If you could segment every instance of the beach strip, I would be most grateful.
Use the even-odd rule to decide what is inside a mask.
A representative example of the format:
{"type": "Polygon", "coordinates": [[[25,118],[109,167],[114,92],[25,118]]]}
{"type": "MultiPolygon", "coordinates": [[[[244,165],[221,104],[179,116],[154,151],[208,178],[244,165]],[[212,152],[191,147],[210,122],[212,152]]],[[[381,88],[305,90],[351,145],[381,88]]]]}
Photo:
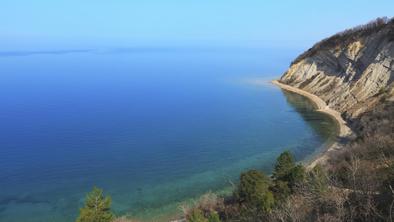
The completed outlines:
{"type": "MultiPolygon", "coordinates": [[[[280,88],[306,97],[316,104],[317,108],[317,111],[324,113],[332,117],[337,122],[339,129],[338,136],[344,138],[349,137],[353,132],[348,126],[346,121],[344,120],[339,112],[332,109],[319,97],[313,94],[298,88],[288,85],[281,83],[277,80],[273,80],[272,83],[280,88]]],[[[334,151],[342,148],[341,144],[335,142],[325,150],[323,150],[321,154],[317,156],[307,165],[307,168],[313,168],[317,164],[324,164],[332,153],[334,151]]]]}

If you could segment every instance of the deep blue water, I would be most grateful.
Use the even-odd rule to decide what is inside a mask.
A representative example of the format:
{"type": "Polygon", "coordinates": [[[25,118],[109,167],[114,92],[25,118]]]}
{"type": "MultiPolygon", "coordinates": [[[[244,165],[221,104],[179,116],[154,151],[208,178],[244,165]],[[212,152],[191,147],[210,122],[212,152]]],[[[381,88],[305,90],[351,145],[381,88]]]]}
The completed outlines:
{"type": "Polygon", "coordinates": [[[86,193],[96,184],[112,196],[114,210],[119,214],[129,214],[147,218],[174,210],[179,202],[202,194],[210,190],[217,191],[229,186],[229,181],[236,181],[241,171],[252,168],[264,169],[268,174],[276,157],[283,150],[291,150],[300,159],[307,157],[334,135],[335,126],[331,119],[314,111],[310,102],[299,96],[283,92],[269,84],[268,80],[278,77],[287,67],[295,53],[258,50],[226,50],[116,49],[112,50],[95,50],[4,52],[0,54],[0,221],[15,222],[74,221],[86,193]]]}

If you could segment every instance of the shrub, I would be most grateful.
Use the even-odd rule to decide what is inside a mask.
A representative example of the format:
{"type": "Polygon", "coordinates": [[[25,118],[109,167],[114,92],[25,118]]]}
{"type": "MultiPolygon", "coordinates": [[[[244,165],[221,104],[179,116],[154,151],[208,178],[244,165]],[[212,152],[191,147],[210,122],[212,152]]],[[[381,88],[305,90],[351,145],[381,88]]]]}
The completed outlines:
{"type": "Polygon", "coordinates": [[[208,222],[208,221],[204,216],[202,211],[198,209],[193,209],[189,216],[188,215],[187,221],[190,222],[208,222]]]}
{"type": "Polygon", "coordinates": [[[218,196],[217,194],[210,192],[208,192],[200,197],[195,206],[197,208],[198,208],[203,211],[204,214],[207,215],[211,212],[214,212],[218,210],[223,207],[223,198],[218,196]]]}
{"type": "Polygon", "coordinates": [[[290,189],[294,189],[297,184],[304,182],[305,178],[305,169],[302,165],[298,164],[300,165],[296,165],[295,167],[290,170],[288,178],[288,184],[290,189]]]}
{"type": "Polygon", "coordinates": [[[273,178],[277,180],[287,181],[289,180],[288,177],[290,173],[290,172],[295,166],[295,162],[293,157],[289,151],[284,151],[286,152],[281,153],[277,160],[274,170],[273,174],[273,178]]]}
{"type": "Polygon", "coordinates": [[[293,190],[296,185],[297,184],[303,182],[305,178],[305,170],[303,166],[301,165],[296,165],[293,157],[290,152],[286,151],[282,153],[281,153],[277,160],[272,177],[273,177],[275,184],[276,187],[281,187],[281,190],[285,191],[284,188],[284,184],[283,182],[287,183],[289,189],[293,190]]]}
{"type": "Polygon", "coordinates": [[[271,189],[275,198],[275,203],[280,204],[286,201],[289,196],[290,196],[291,192],[287,182],[278,180],[280,181],[278,181],[275,182],[271,189]]]}
{"type": "Polygon", "coordinates": [[[221,222],[220,218],[217,212],[216,211],[212,211],[214,212],[211,212],[208,218],[208,222],[221,222]]]}
{"type": "Polygon", "coordinates": [[[329,183],[328,177],[326,171],[320,166],[322,165],[317,165],[309,172],[308,173],[308,183],[311,190],[312,191],[319,193],[323,193],[323,192],[327,191],[328,187],[328,181],[329,183]]]}
{"type": "Polygon", "coordinates": [[[217,214],[217,212],[221,212],[224,211],[224,199],[216,194],[211,192],[208,192],[200,197],[196,202],[192,203],[185,203],[180,206],[180,208],[183,212],[183,215],[187,218],[192,218],[192,214],[196,214],[196,210],[200,212],[203,216],[204,217],[209,219],[211,216],[211,214],[217,214]]]}
{"type": "MultiPolygon", "coordinates": [[[[345,30],[336,34],[317,43],[311,48],[304,52],[295,59],[291,64],[291,65],[295,64],[308,57],[312,56],[321,51],[327,49],[334,48],[340,45],[346,45],[359,39],[369,35],[372,33],[376,33],[386,27],[390,26],[394,21],[393,17],[391,20],[385,17],[381,18],[378,18],[364,25],[357,26],[353,28],[345,30]]],[[[393,37],[389,35],[393,32],[388,33],[389,42],[393,37]]]]}
{"type": "Polygon", "coordinates": [[[103,191],[103,190],[96,187],[95,186],[91,192],[87,194],[84,207],[80,209],[80,214],[76,221],[77,222],[109,222],[113,220],[114,216],[110,209],[111,202],[111,198],[109,196],[105,197],[104,198],[103,191]]]}
{"type": "Polygon", "coordinates": [[[269,189],[270,183],[269,178],[262,173],[256,170],[251,170],[241,174],[240,178],[240,182],[238,188],[236,192],[236,196],[240,204],[243,204],[250,207],[254,207],[265,212],[269,212],[272,208],[274,204],[274,200],[272,192],[269,189]]]}

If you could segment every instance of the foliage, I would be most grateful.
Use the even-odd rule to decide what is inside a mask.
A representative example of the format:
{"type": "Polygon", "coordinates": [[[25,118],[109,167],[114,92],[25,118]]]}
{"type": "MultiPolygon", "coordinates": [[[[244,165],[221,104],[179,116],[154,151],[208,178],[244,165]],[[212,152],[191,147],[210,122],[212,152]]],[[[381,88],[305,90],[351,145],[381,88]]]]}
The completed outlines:
{"type": "Polygon", "coordinates": [[[219,197],[217,194],[210,192],[208,192],[200,197],[195,206],[197,208],[198,208],[203,211],[205,215],[207,215],[211,212],[215,212],[223,206],[223,198],[219,197]]]}
{"type": "Polygon", "coordinates": [[[80,214],[76,221],[77,222],[109,222],[113,220],[114,216],[110,209],[111,203],[111,199],[108,195],[106,198],[103,194],[103,190],[96,187],[95,186],[91,192],[87,194],[84,207],[80,209],[80,214]]]}
{"type": "Polygon", "coordinates": [[[187,219],[188,222],[208,222],[208,219],[205,218],[202,211],[198,209],[193,209],[188,218],[187,219]]]}
{"type": "Polygon", "coordinates": [[[301,183],[304,182],[305,178],[305,169],[300,163],[290,170],[288,178],[288,182],[290,189],[294,189],[296,185],[301,183]]]}
{"type": "Polygon", "coordinates": [[[287,198],[291,195],[291,191],[289,187],[287,182],[278,180],[280,181],[275,181],[274,185],[271,188],[271,190],[274,196],[276,204],[280,204],[287,200],[287,198]]]}
{"type": "Polygon", "coordinates": [[[286,152],[281,153],[279,157],[277,159],[273,174],[273,178],[274,178],[277,180],[288,181],[288,177],[290,173],[290,172],[295,166],[295,162],[293,157],[289,151],[284,151],[286,152]]]}
{"type": "Polygon", "coordinates": [[[328,187],[329,179],[328,181],[328,176],[326,172],[321,165],[317,165],[309,172],[308,173],[308,179],[307,177],[309,188],[315,192],[322,193],[326,191],[327,191],[328,187]]]}
{"type": "Polygon", "coordinates": [[[221,222],[219,215],[216,211],[212,211],[214,212],[211,212],[208,218],[208,222],[221,222]]]}
{"type": "MultiPolygon", "coordinates": [[[[276,187],[280,192],[288,190],[285,187],[285,183],[286,183],[289,189],[293,190],[295,186],[299,183],[303,182],[305,178],[305,170],[303,166],[301,165],[296,165],[294,159],[293,155],[288,151],[284,151],[286,152],[281,153],[277,160],[276,164],[274,169],[273,176],[272,176],[276,185],[273,187],[276,187]]],[[[285,194],[282,195],[286,195],[286,192],[285,194]]]]}
{"type": "Polygon", "coordinates": [[[270,182],[269,178],[262,173],[256,170],[251,170],[241,174],[240,178],[240,182],[236,192],[237,200],[238,198],[239,203],[244,204],[251,207],[256,207],[261,210],[265,212],[269,212],[272,208],[274,204],[274,198],[272,192],[269,190],[270,182]]]}
{"type": "Polygon", "coordinates": [[[392,28],[393,28],[392,24],[394,23],[394,18],[389,20],[386,16],[382,18],[378,18],[364,25],[357,26],[351,29],[347,29],[321,41],[317,43],[311,48],[306,51],[297,57],[291,64],[295,64],[308,57],[315,55],[317,52],[331,48],[334,48],[340,45],[344,46],[350,43],[358,40],[373,33],[379,32],[381,30],[386,27],[389,27],[391,32],[388,32],[388,38],[394,38],[390,35],[392,32],[392,28]]]}

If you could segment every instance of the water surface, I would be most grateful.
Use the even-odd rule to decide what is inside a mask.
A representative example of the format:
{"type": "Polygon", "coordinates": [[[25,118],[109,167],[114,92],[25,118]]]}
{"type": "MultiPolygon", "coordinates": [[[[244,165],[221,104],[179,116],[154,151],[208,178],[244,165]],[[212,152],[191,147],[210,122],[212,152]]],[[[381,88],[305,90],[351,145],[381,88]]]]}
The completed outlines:
{"type": "Polygon", "coordinates": [[[280,52],[251,50],[174,50],[164,49],[137,49],[6,52],[0,53],[1,80],[0,91],[0,221],[15,222],[74,221],[86,193],[95,185],[101,187],[112,196],[114,210],[119,214],[129,214],[148,219],[174,210],[179,202],[198,196],[209,190],[218,191],[236,181],[240,172],[252,168],[262,169],[269,173],[278,154],[285,150],[291,150],[299,160],[310,155],[335,134],[335,125],[329,117],[313,111],[312,103],[300,96],[284,92],[269,84],[267,80],[275,78],[286,68],[293,54],[280,52]]]}

